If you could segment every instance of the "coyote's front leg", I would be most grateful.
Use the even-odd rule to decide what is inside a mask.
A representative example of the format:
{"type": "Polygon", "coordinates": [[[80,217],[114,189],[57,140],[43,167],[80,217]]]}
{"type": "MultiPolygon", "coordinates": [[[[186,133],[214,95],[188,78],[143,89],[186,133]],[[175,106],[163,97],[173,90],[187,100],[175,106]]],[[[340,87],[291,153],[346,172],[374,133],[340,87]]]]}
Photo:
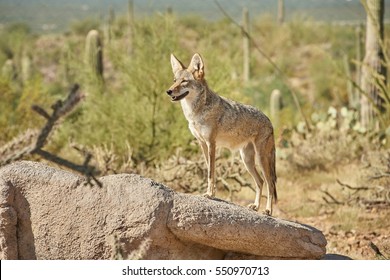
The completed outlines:
{"type": "MultiPolygon", "coordinates": [[[[203,195],[208,198],[213,198],[215,195],[215,162],[216,146],[215,142],[211,141],[206,143],[207,147],[207,160],[206,160],[208,164],[208,185],[207,192],[203,195]]],[[[202,149],[204,149],[203,147],[202,145],[202,149]]]]}

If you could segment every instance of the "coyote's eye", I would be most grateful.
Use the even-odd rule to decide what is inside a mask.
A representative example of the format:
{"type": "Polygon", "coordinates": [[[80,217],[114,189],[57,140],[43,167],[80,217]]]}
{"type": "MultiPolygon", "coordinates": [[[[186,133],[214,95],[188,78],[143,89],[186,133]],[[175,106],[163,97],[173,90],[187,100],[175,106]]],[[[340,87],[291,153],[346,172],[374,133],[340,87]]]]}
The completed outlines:
{"type": "Polygon", "coordinates": [[[181,82],[182,87],[183,86],[186,86],[188,84],[188,80],[183,79],[181,82]]]}

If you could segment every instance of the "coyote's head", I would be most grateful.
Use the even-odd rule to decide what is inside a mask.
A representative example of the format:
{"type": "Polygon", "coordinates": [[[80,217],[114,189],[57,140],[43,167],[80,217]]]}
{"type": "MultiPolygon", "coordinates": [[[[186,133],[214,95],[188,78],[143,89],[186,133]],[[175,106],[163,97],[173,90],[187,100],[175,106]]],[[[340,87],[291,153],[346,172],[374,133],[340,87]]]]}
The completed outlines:
{"type": "Polygon", "coordinates": [[[165,92],[170,96],[172,101],[177,101],[181,100],[186,97],[199,92],[199,88],[203,81],[204,77],[204,64],[202,59],[200,55],[196,53],[192,58],[190,64],[187,69],[172,53],[171,56],[171,63],[174,76],[174,84],[165,92]]]}

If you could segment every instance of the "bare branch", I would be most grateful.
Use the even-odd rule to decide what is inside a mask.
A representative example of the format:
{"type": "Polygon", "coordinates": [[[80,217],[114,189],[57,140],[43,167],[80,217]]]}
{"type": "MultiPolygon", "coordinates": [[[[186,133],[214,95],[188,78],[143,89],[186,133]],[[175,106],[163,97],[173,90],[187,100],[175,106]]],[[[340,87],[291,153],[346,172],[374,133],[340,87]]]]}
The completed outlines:
{"type": "Polygon", "coordinates": [[[9,142],[0,148],[0,166],[5,165],[12,162],[20,159],[27,154],[31,154],[35,147],[35,140],[39,134],[38,130],[27,129],[24,133],[19,135],[9,142]]]}
{"type": "Polygon", "coordinates": [[[370,180],[375,180],[387,177],[390,177],[390,173],[388,172],[384,172],[386,173],[377,174],[379,175],[374,175],[369,177],[370,180]]]}
{"type": "Polygon", "coordinates": [[[322,191],[325,195],[331,199],[331,201],[328,201],[324,196],[323,198],[328,204],[332,204],[343,205],[346,203],[342,202],[339,201],[327,191],[322,191]]]}
{"type": "Polygon", "coordinates": [[[384,256],[377,246],[374,243],[370,241],[369,246],[370,244],[370,247],[375,253],[377,257],[382,258],[380,259],[388,260],[388,258],[384,256]]]}
{"type": "Polygon", "coordinates": [[[340,185],[349,189],[357,191],[364,190],[368,190],[371,188],[367,187],[353,187],[347,184],[343,183],[338,179],[336,179],[336,182],[340,185]]]}
{"type": "Polygon", "coordinates": [[[43,117],[47,119],[50,119],[50,116],[44,109],[37,105],[34,105],[30,108],[33,110],[37,113],[41,115],[43,117]]]}

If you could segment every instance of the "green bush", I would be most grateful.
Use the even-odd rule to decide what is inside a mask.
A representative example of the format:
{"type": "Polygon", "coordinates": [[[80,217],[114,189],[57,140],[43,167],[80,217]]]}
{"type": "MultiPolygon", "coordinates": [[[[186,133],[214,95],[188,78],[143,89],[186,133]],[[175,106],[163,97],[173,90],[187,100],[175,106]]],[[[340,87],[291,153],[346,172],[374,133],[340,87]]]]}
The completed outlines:
{"type": "Polygon", "coordinates": [[[73,33],[77,35],[86,36],[89,31],[93,29],[99,29],[100,25],[100,21],[96,18],[88,18],[83,20],[77,21],[75,21],[71,24],[70,29],[73,33]]]}
{"type": "Polygon", "coordinates": [[[21,91],[15,89],[9,81],[4,79],[0,79],[0,92],[1,96],[0,101],[0,131],[4,132],[0,135],[0,143],[4,143],[10,140],[19,133],[22,132],[28,128],[34,128],[41,127],[44,123],[44,119],[33,111],[31,109],[31,105],[38,105],[49,111],[49,105],[55,100],[49,95],[40,78],[35,78],[30,80],[26,83],[21,91]]]}

